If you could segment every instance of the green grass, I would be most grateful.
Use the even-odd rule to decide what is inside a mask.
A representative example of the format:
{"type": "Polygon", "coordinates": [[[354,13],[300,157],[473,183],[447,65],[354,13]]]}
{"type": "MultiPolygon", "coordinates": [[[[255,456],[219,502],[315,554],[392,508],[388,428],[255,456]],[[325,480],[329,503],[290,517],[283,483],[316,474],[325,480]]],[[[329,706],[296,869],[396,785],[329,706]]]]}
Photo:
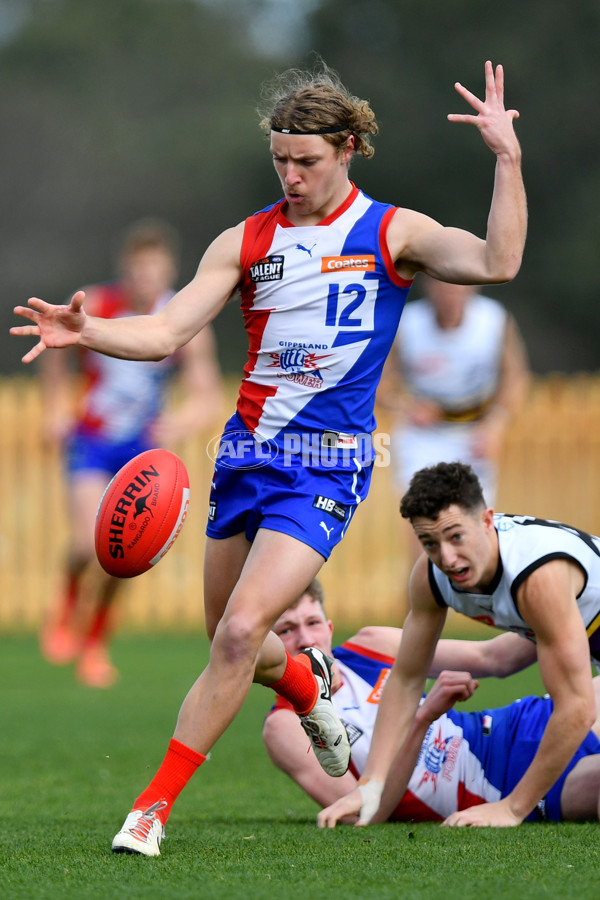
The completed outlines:
{"type": "MultiPolygon", "coordinates": [[[[598,825],[528,825],[508,830],[441,829],[436,825],[387,825],[365,829],[341,828],[323,833],[315,827],[316,806],[269,764],[260,739],[262,718],[271,701],[268,692],[256,686],[237,720],[213,750],[212,757],[182,794],[169,821],[161,858],[151,859],[110,854],[110,843],[137,793],[145,786],[163,757],[182,697],[207,660],[207,643],[201,636],[118,637],[113,651],[123,677],[118,686],[107,692],[87,690],[75,683],[70,670],[50,667],[39,658],[34,637],[0,637],[0,897],[5,898],[230,898],[257,900],[276,898],[354,898],[447,900],[494,897],[527,898],[597,897],[598,825]]],[[[495,705],[540,689],[536,672],[530,672],[504,682],[487,681],[472,705],[495,705]]]]}

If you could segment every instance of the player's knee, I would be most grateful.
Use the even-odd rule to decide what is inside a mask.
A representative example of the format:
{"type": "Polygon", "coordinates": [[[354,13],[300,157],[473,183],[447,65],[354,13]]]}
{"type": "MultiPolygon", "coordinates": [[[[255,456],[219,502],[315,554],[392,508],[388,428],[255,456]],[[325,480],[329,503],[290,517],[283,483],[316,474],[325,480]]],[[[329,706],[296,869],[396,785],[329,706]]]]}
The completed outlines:
{"type": "Polygon", "coordinates": [[[234,664],[250,659],[254,664],[264,638],[264,626],[261,621],[246,613],[235,613],[231,615],[225,615],[216,630],[212,645],[215,652],[222,654],[227,663],[234,664]]]}

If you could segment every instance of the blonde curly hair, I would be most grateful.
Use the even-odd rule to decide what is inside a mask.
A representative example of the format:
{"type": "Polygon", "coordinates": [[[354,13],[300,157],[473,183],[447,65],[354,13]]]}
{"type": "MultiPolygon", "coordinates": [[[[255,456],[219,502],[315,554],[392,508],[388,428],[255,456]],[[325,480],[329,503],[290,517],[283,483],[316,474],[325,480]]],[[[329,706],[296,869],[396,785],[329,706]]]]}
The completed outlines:
{"type": "Polygon", "coordinates": [[[289,69],[264,84],[261,92],[260,127],[267,136],[273,129],[305,134],[320,134],[340,152],[346,146],[350,135],[354,135],[355,151],[367,159],[374,155],[374,150],[370,141],[379,129],[369,102],[352,95],[342,83],[338,74],[320,59],[313,70],[289,69]],[[333,129],[348,126],[342,130],[331,133],[322,133],[327,129],[333,129]]]}

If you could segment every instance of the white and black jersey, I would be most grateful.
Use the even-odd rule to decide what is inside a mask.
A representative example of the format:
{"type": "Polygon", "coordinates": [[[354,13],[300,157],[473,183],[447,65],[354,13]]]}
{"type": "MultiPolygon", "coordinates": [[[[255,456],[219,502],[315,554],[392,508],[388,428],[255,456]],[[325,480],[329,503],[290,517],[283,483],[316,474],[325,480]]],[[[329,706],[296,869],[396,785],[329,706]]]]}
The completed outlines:
{"type": "Polygon", "coordinates": [[[519,613],[517,597],[518,589],[531,573],[553,559],[570,559],[580,567],[585,577],[584,587],[577,598],[577,603],[587,631],[592,659],[600,665],[600,538],[560,522],[521,515],[495,514],[494,520],[499,542],[499,561],[495,576],[485,593],[472,593],[457,588],[441,570],[429,562],[429,582],[435,598],[440,605],[450,607],[467,616],[503,630],[514,631],[535,642],[535,635],[519,613]]]}

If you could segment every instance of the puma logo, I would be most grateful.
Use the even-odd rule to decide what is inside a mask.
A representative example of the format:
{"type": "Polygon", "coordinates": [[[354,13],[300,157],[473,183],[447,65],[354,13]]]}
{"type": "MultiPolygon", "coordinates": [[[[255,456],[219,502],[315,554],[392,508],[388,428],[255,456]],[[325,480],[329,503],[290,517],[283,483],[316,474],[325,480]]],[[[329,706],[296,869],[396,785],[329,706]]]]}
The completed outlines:
{"type": "Polygon", "coordinates": [[[308,253],[309,257],[313,258],[312,257],[312,251],[316,245],[316,243],[313,244],[310,248],[306,247],[302,244],[298,243],[296,246],[296,249],[303,251],[308,253]]]}
{"type": "Polygon", "coordinates": [[[327,539],[329,540],[331,532],[333,531],[333,526],[329,528],[326,526],[325,522],[321,521],[320,525],[325,531],[327,535],[327,539]]]}

